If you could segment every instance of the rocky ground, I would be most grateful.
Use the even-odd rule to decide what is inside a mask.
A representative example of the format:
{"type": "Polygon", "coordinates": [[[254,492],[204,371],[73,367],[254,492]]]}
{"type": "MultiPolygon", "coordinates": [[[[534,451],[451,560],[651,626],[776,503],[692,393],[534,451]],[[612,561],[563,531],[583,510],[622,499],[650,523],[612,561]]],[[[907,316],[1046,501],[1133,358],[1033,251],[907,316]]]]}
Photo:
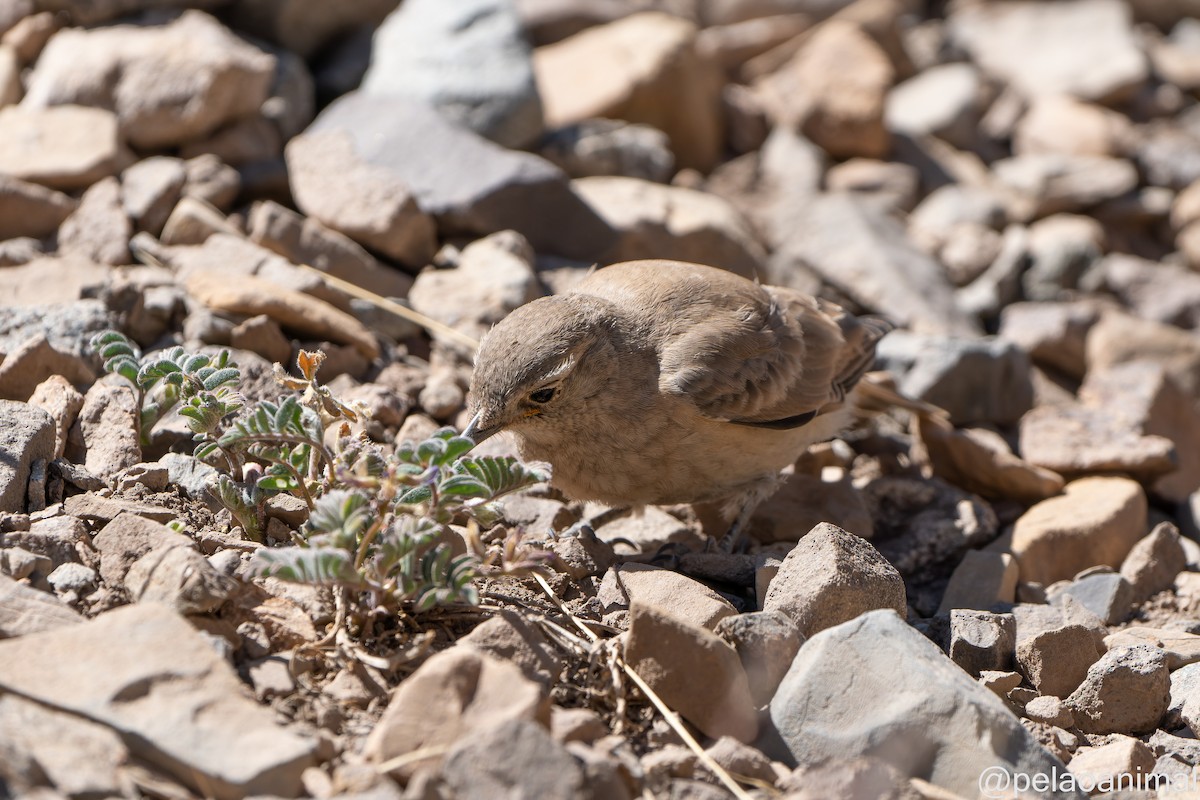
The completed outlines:
{"type": "Polygon", "coordinates": [[[958,798],[1015,796],[1016,784],[979,783],[988,768],[1061,780],[1023,796],[1080,796],[1062,775],[1105,796],[1154,797],[1150,779],[1184,781],[1200,760],[1200,52],[1200,25],[1184,0],[923,3],[890,0],[403,0],[5,0],[0,3],[0,700],[0,797],[691,798],[958,798]],[[257,543],[210,491],[217,470],[193,457],[187,420],[173,412],[139,437],[139,403],[128,383],[104,372],[88,341],[113,327],[146,350],[232,351],[248,408],[287,395],[270,365],[293,365],[301,348],[327,354],[320,376],[335,397],[369,412],[353,429],[385,449],[464,421],[470,341],[521,303],[572,286],[593,264],[648,257],[690,259],[812,292],[901,324],[881,345],[879,366],[902,392],[946,410],[939,416],[878,407],[841,440],[813,448],[754,520],[751,552],[726,556],[705,550],[703,509],[649,507],[641,516],[567,501],[545,486],[505,498],[502,526],[557,556],[541,576],[481,580],[478,604],[347,616],[344,592],[255,575],[255,552],[288,547],[309,514],[304,501],[279,493],[257,508],[266,536],[257,543]],[[458,332],[434,333],[365,299],[353,287],[385,297],[458,332]],[[1105,794],[1120,774],[1142,775],[1142,790],[1105,794]]]}

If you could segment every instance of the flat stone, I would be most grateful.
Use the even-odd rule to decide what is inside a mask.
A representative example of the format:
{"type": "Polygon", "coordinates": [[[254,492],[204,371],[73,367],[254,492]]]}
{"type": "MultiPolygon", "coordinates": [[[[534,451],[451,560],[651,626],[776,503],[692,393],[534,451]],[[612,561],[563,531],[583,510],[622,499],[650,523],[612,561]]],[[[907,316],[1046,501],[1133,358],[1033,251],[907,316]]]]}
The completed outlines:
{"type": "Polygon", "coordinates": [[[762,611],[779,611],[791,618],[805,637],[850,620],[872,609],[889,608],[900,614],[908,613],[904,585],[899,573],[867,541],[827,523],[822,523],[811,531],[788,553],[771,583],[762,611]]]}
{"type": "Polygon", "coordinates": [[[1149,748],[1139,740],[1128,736],[1116,736],[1105,745],[1079,748],[1069,763],[1070,774],[1076,777],[1082,785],[1100,786],[1137,785],[1141,776],[1147,776],[1155,767],[1155,759],[1149,748]]]}
{"type": "Polygon", "coordinates": [[[114,380],[95,383],[85,396],[78,418],[86,453],[85,467],[94,474],[107,478],[124,469],[140,462],[142,457],[139,429],[140,410],[137,406],[137,399],[127,383],[114,380]]]}
{"type": "Polygon", "coordinates": [[[877,610],[817,634],[803,646],[770,705],[770,714],[786,751],[767,754],[795,765],[814,766],[831,760],[844,761],[865,756],[884,761],[904,777],[916,777],[963,797],[976,797],[981,770],[999,765],[1021,773],[1049,774],[1053,768],[1063,772],[1062,764],[1034,740],[997,696],[960,670],[933,644],[889,610],[877,610]],[[881,742],[896,741],[903,736],[903,748],[881,747],[881,742]]]}
{"type": "MultiPolygon", "coordinates": [[[[454,647],[428,659],[393,692],[386,711],[367,739],[363,749],[366,757],[376,764],[426,748],[450,747],[461,740],[469,741],[486,730],[513,720],[540,722],[545,726],[549,721],[549,705],[544,688],[537,683],[526,679],[519,668],[469,647],[454,647]]],[[[432,754],[424,758],[413,759],[391,771],[408,779],[420,768],[440,766],[445,756],[432,754]]]]}
{"type": "Polygon", "coordinates": [[[0,397],[16,400],[31,399],[33,393],[40,384],[53,376],[61,376],[72,383],[82,385],[90,383],[95,379],[95,371],[91,361],[56,347],[45,335],[39,332],[9,350],[0,366],[0,397]]]}
{"type": "Polygon", "coordinates": [[[1090,667],[1083,682],[1066,700],[1080,729],[1089,733],[1144,733],[1154,730],[1169,706],[1171,684],[1166,655],[1162,650],[1145,645],[1113,647],[1090,667]]]}
{"type": "Polygon", "coordinates": [[[972,676],[977,678],[983,671],[1009,671],[1013,666],[1015,650],[1016,624],[1012,614],[995,614],[985,611],[955,609],[950,612],[950,658],[972,676]]]}
{"type": "Polygon", "coordinates": [[[26,508],[28,487],[31,471],[38,462],[47,463],[54,457],[54,426],[52,418],[42,409],[22,403],[0,400],[0,456],[0,511],[15,513],[23,512],[26,508]]]}
{"type": "Polygon", "coordinates": [[[100,557],[100,573],[106,584],[113,586],[123,585],[127,575],[134,564],[146,554],[163,549],[181,547],[186,549],[195,547],[190,538],[176,532],[157,522],[143,518],[132,512],[124,511],[103,527],[93,538],[93,544],[100,557]]]}
{"type": "Polygon", "coordinates": [[[1096,156],[1071,156],[1058,153],[1046,153],[1019,156],[997,162],[992,169],[998,183],[1014,191],[1021,198],[1012,204],[1013,215],[1019,219],[1026,220],[1063,212],[1082,212],[1105,201],[1117,199],[1138,186],[1137,168],[1125,159],[1096,156]]]}
{"type": "Polygon", "coordinates": [[[537,251],[590,260],[614,242],[613,231],[572,191],[563,172],[533,154],[506,150],[441,118],[434,110],[407,100],[351,92],[328,106],[305,132],[288,143],[286,154],[300,208],[361,242],[361,235],[336,222],[330,213],[315,211],[323,193],[348,202],[346,191],[353,190],[359,210],[364,196],[373,204],[392,197],[417,204],[398,208],[396,217],[378,221],[382,233],[391,225],[413,241],[413,245],[385,250],[401,261],[400,251],[421,252],[420,266],[432,254],[433,234],[426,216],[413,216],[418,210],[434,217],[442,236],[478,236],[512,228],[525,236],[537,251]]]}
{"type": "Polygon", "coordinates": [[[22,236],[41,238],[55,231],[58,227],[76,208],[77,202],[67,195],[41,185],[19,179],[4,173],[0,178],[0,241],[22,236]]]}
{"type": "Polygon", "coordinates": [[[986,107],[987,93],[979,69],[968,63],[947,63],[928,68],[892,88],[887,95],[884,117],[887,130],[912,136],[935,135],[959,147],[969,148],[978,138],[978,123],[986,107]]]}
{"type": "Polygon", "coordinates": [[[1081,479],[1067,484],[1064,495],[1042,501],[1028,510],[1015,522],[1011,550],[1019,565],[1021,579],[1048,585],[1058,580],[1069,579],[1085,568],[1102,564],[1116,568],[1145,532],[1147,507],[1145,494],[1136,482],[1122,478],[1095,477],[1081,479]]]}
{"type": "Polygon", "coordinates": [[[321,300],[294,290],[284,288],[262,278],[243,275],[206,273],[196,270],[187,277],[186,284],[189,294],[214,310],[251,316],[264,314],[280,323],[283,327],[296,332],[303,338],[331,341],[352,346],[367,359],[374,359],[379,353],[379,347],[373,334],[354,317],[321,300]]]}
{"type": "Polygon", "coordinates": [[[122,156],[116,117],[110,111],[79,106],[59,106],[52,108],[38,108],[23,104],[0,109],[0,172],[15,178],[59,190],[84,189],[99,180],[117,173],[122,156]]]}
{"type": "Polygon", "coordinates": [[[283,256],[294,263],[307,265],[385,297],[405,297],[412,285],[412,278],[402,271],[386,266],[350,238],[310,217],[304,217],[270,200],[256,203],[246,223],[251,240],[283,256]]]}
{"type": "Polygon", "coordinates": [[[1023,710],[1023,716],[1033,721],[1062,728],[1070,728],[1074,726],[1074,718],[1070,710],[1066,707],[1061,699],[1052,695],[1044,695],[1034,698],[1026,703],[1023,710]]]}
{"type": "Polygon", "coordinates": [[[917,431],[935,473],[944,479],[971,492],[987,497],[1035,501],[1056,495],[1062,490],[1065,480],[1057,473],[1014,456],[1005,439],[992,431],[981,428],[955,428],[949,421],[922,415],[917,421],[917,431]]]}
{"type": "Polygon", "coordinates": [[[502,0],[474,0],[449,4],[436,0],[420,0],[403,4],[375,31],[370,63],[361,86],[365,93],[408,97],[431,106],[452,121],[506,147],[518,149],[532,145],[542,133],[542,107],[532,67],[531,52],[514,5],[502,0]]]}
{"type": "Polygon", "coordinates": [[[66,28],[50,40],[32,72],[23,105],[35,109],[74,104],[100,107],[116,114],[124,137],[135,147],[152,150],[174,146],[213,132],[223,124],[255,112],[266,99],[277,60],[237,36],[210,16],[200,11],[188,11],[164,25],[117,25],[94,29],[66,28]]]}
{"type": "Polygon", "coordinates": [[[1169,670],[1176,670],[1189,664],[1200,662],[1200,635],[1174,630],[1169,630],[1138,626],[1131,626],[1115,632],[1105,637],[1104,642],[1109,649],[1140,644],[1145,644],[1162,650],[1166,653],[1169,670]]]}
{"type": "MultiPolygon", "coordinates": [[[[1170,673],[1170,698],[1168,712],[1170,722],[1186,724],[1194,733],[1196,728],[1200,728],[1200,664],[1188,664],[1177,669],[1170,673]]],[[[1163,727],[1169,727],[1164,721],[1163,727]]]]}
{"type": "Polygon", "coordinates": [[[469,798],[504,797],[516,792],[526,797],[563,798],[581,796],[590,785],[582,765],[539,724],[526,720],[514,719],[464,738],[447,755],[443,774],[446,784],[456,797],[469,798]]]}
{"type": "Polygon", "coordinates": [[[712,631],[722,619],[736,614],[734,607],[713,590],[695,580],[671,571],[637,563],[624,563],[612,567],[605,575],[596,597],[606,612],[631,608],[635,603],[670,609],[672,614],[682,620],[712,631]]]}
{"type": "Polygon", "coordinates": [[[1133,37],[1129,6],[1115,0],[1076,0],[1052,5],[1009,2],[961,9],[950,16],[948,30],[951,40],[964,48],[989,75],[1012,86],[1024,96],[1064,94],[1097,101],[1112,101],[1127,97],[1148,79],[1148,61],[1133,37]]]}
{"type": "Polygon", "coordinates": [[[631,605],[631,621],[625,651],[626,661],[668,705],[707,735],[715,738],[728,735],[742,742],[752,742],[757,734],[759,725],[746,674],[734,649],[708,630],[673,613],[672,607],[638,601],[631,605]]]}
{"type": "Polygon", "coordinates": [[[95,570],[82,564],[69,562],[58,565],[46,578],[47,582],[52,586],[57,593],[62,594],[69,592],[74,592],[81,595],[87,594],[98,585],[99,577],[95,570]]]}
{"type": "Polygon", "coordinates": [[[51,594],[30,587],[4,575],[0,575],[0,639],[21,637],[83,622],[84,618],[77,611],[62,603],[51,594]]]}
{"type": "Polygon", "coordinates": [[[679,166],[708,170],[716,164],[723,144],[720,104],[721,76],[715,66],[701,59],[696,49],[697,28],[691,22],[659,12],[634,13],[614,22],[589,29],[554,44],[538,48],[534,54],[534,66],[548,127],[558,127],[591,118],[607,118],[647,124],[667,133],[679,166]],[[605,70],[595,70],[596,63],[609,65],[605,70]]]}
{"type": "Polygon", "coordinates": [[[300,773],[315,762],[317,743],[275,725],[272,712],[246,697],[237,675],[198,631],[177,614],[153,603],[117,608],[87,622],[0,643],[0,687],[52,708],[87,717],[117,731],[132,754],[162,769],[191,790],[226,800],[253,794],[294,796],[301,791],[300,773]]]}
{"type": "Polygon", "coordinates": [[[11,531],[4,534],[3,542],[6,547],[15,546],[47,558],[53,568],[66,563],[75,563],[80,561],[81,548],[91,548],[91,539],[86,526],[81,519],[71,516],[55,516],[50,518],[35,520],[26,531],[11,531]]]}

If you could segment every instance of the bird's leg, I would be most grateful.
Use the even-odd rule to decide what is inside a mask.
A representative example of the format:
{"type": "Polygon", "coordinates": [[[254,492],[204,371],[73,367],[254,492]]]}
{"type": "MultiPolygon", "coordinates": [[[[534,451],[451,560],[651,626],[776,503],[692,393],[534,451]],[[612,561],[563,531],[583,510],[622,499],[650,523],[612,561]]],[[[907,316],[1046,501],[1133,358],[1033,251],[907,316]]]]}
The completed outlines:
{"type": "Polygon", "coordinates": [[[740,552],[749,545],[748,539],[743,535],[749,527],[750,520],[758,507],[776,491],[790,477],[790,473],[781,472],[760,479],[749,486],[745,491],[731,499],[724,507],[727,517],[732,516],[733,520],[729,528],[717,544],[717,551],[724,553],[740,552]]]}

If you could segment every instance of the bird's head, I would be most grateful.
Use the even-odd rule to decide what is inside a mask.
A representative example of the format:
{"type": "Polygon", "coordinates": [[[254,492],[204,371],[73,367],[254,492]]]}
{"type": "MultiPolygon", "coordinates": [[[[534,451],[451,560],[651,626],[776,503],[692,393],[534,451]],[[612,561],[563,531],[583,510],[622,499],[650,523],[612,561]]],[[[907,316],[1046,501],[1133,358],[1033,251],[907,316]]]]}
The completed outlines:
{"type": "Polygon", "coordinates": [[[549,443],[581,426],[604,400],[607,385],[619,367],[616,342],[617,312],[610,302],[578,294],[541,298],[515,310],[484,337],[476,357],[470,392],[471,421],[463,434],[477,443],[505,429],[520,434],[524,440],[549,443]]]}

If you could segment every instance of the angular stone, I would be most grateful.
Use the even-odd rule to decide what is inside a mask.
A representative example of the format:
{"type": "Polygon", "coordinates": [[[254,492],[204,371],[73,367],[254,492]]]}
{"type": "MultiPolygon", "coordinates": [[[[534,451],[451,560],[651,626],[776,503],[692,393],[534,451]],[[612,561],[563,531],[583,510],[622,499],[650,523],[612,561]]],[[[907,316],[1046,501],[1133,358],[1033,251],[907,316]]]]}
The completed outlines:
{"type": "Polygon", "coordinates": [[[994,614],[989,612],[955,609],[950,612],[950,658],[972,676],[977,678],[983,671],[1007,671],[1012,669],[1015,651],[1016,624],[1012,614],[994,614]]]}
{"type": "Polygon", "coordinates": [[[1085,568],[1100,565],[1117,567],[1145,532],[1147,508],[1145,494],[1136,482],[1122,478],[1097,477],[1080,479],[1067,484],[1064,495],[1041,501],[1026,512],[1015,522],[1011,550],[1020,565],[1020,579],[1048,585],[1058,580],[1069,579],[1085,568]]]}
{"type": "Polygon", "coordinates": [[[44,466],[53,458],[55,437],[53,419],[43,410],[34,406],[0,399],[0,498],[0,512],[19,513],[26,509],[27,493],[31,472],[40,461],[44,466]]]}
{"type": "Polygon", "coordinates": [[[1065,701],[1073,713],[1078,727],[1085,732],[1098,734],[1117,733],[1137,734],[1154,730],[1169,706],[1171,681],[1166,656],[1161,650],[1145,645],[1112,648],[1089,668],[1085,680],[1065,701]]]}
{"type": "Polygon", "coordinates": [[[99,180],[116,173],[122,156],[116,117],[109,111],[79,106],[61,106],[53,108],[37,108],[23,104],[0,108],[0,172],[12,177],[55,189],[66,190],[84,189],[99,180]]]}
{"type": "Polygon", "coordinates": [[[118,608],[85,623],[0,643],[0,688],[32,699],[45,706],[87,717],[118,731],[131,753],[163,770],[193,791],[227,800],[253,794],[296,795],[301,790],[300,773],[315,762],[317,743],[275,725],[272,712],[247,698],[236,674],[200,633],[177,614],[153,603],[118,608]]]}
{"type": "Polygon", "coordinates": [[[186,180],[184,162],[179,159],[162,156],[157,156],[138,161],[121,173],[121,197],[125,211],[140,230],[159,236],[182,193],[186,180]]]}
{"type": "Polygon", "coordinates": [[[162,549],[179,547],[194,548],[192,540],[188,537],[173,531],[160,523],[149,520],[127,511],[121,513],[98,532],[93,539],[93,544],[100,557],[100,573],[106,584],[113,586],[123,585],[127,574],[135,563],[146,554],[162,549]]]}
{"type": "Polygon", "coordinates": [[[837,159],[858,156],[876,158],[886,156],[890,146],[890,136],[884,124],[884,109],[887,92],[895,77],[894,69],[885,52],[863,28],[849,21],[831,20],[815,29],[807,36],[793,57],[778,70],[757,82],[753,87],[775,122],[794,128],[837,159]],[[845,69],[846,63],[854,63],[854,69],[845,69]]]}
{"type": "Polygon", "coordinates": [[[75,610],[57,600],[53,594],[38,590],[0,574],[0,639],[13,638],[34,634],[82,622],[84,618],[75,610]]]}
{"type": "Polygon", "coordinates": [[[955,424],[984,423],[1009,424],[1015,422],[1033,405],[1033,391],[1028,354],[1009,343],[999,339],[967,339],[914,334],[901,331],[888,336],[878,344],[878,357],[886,368],[900,376],[900,387],[904,393],[924,400],[947,410],[955,424]]]}
{"type": "Polygon", "coordinates": [[[781,237],[771,263],[770,281],[785,285],[802,265],[862,305],[917,331],[932,333],[970,334],[976,326],[957,310],[949,283],[940,264],[912,245],[899,223],[868,202],[847,193],[817,195],[793,208],[786,234],[781,237]]]}
{"type": "Polygon", "coordinates": [[[708,630],[668,611],[671,607],[635,601],[632,606],[630,627],[624,653],[626,661],[668,705],[707,735],[715,738],[726,735],[747,743],[753,741],[758,731],[758,721],[746,674],[734,649],[708,630]]]}
{"type": "Polygon", "coordinates": [[[760,707],[767,704],[790,667],[804,640],[795,623],[783,613],[763,611],[746,613],[724,618],[717,625],[715,633],[734,647],[746,674],[755,704],[760,707]]]}
{"type": "Polygon", "coordinates": [[[608,118],[648,124],[668,134],[678,165],[707,171],[715,165],[722,147],[720,104],[721,75],[714,65],[700,59],[696,49],[697,27],[683,19],[656,12],[632,14],[623,19],[585,31],[534,52],[534,66],[548,127],[558,127],[591,118],[608,118]],[[606,64],[606,69],[596,70],[596,64],[606,64]]]}
{"type": "Polygon", "coordinates": [[[4,534],[3,542],[6,547],[16,546],[49,559],[52,569],[66,563],[79,562],[81,548],[91,549],[91,539],[86,526],[80,519],[72,516],[56,516],[34,521],[26,531],[14,531],[4,534]]]}
{"type": "Polygon", "coordinates": [[[1019,156],[996,162],[992,173],[1000,184],[1009,188],[1020,197],[1012,203],[1012,215],[1024,221],[1063,212],[1081,212],[1105,201],[1115,199],[1138,187],[1137,167],[1125,159],[1093,156],[1070,156],[1058,153],[1019,156]]]}
{"type": "Polygon", "coordinates": [[[129,240],[133,233],[131,224],[121,205],[119,181],[114,177],[108,177],[94,184],[83,194],[79,206],[64,222],[59,230],[58,242],[61,253],[105,264],[120,265],[131,263],[129,240]]]}
{"type": "MultiPolygon", "coordinates": [[[[540,722],[545,726],[549,721],[549,704],[543,687],[525,678],[518,667],[496,659],[470,647],[454,647],[428,659],[394,691],[384,714],[365,742],[364,754],[377,765],[425,748],[439,751],[463,740],[469,741],[486,730],[513,720],[540,722]]],[[[407,779],[423,767],[436,767],[443,762],[444,754],[431,754],[423,758],[410,760],[390,771],[407,779]]]]}
{"type": "Polygon", "coordinates": [[[1143,743],[1131,736],[1115,736],[1104,745],[1079,748],[1069,763],[1070,774],[1078,779],[1080,785],[1095,786],[1136,786],[1148,784],[1149,773],[1155,770],[1155,761],[1152,751],[1143,743]]]}
{"type": "Polygon", "coordinates": [[[406,97],[430,105],[452,121],[506,147],[518,149],[532,145],[542,133],[542,108],[532,68],[531,53],[514,6],[505,0],[476,0],[447,3],[437,0],[406,2],[386,19],[374,34],[371,62],[361,84],[365,93],[406,97]]]}
{"type": "Polygon", "coordinates": [[[977,550],[968,550],[952,574],[937,613],[946,613],[954,609],[964,609],[989,610],[998,604],[1010,604],[1014,601],[1018,574],[1017,565],[1011,554],[977,550]]]}
{"type": "Polygon", "coordinates": [[[1065,698],[1078,688],[1087,676],[1089,668],[1099,659],[1100,655],[1093,632],[1081,625],[1064,625],[1027,636],[1018,629],[1018,640],[1016,646],[1016,659],[1020,670],[1040,694],[1065,698]]]}
{"type": "Polygon", "coordinates": [[[139,430],[141,409],[137,407],[137,399],[127,384],[115,380],[111,382],[96,382],[86,395],[78,419],[86,452],[85,467],[93,474],[108,478],[125,468],[141,462],[142,458],[139,430]]]}
{"type": "Polygon", "coordinates": [[[935,66],[925,70],[892,88],[887,96],[884,119],[888,131],[914,136],[935,135],[958,147],[970,148],[978,138],[978,124],[986,105],[988,94],[978,68],[968,63],[949,63],[935,66]]]}
{"type": "Polygon", "coordinates": [[[963,797],[976,797],[981,771],[999,764],[1016,772],[1041,773],[1065,769],[1021,725],[1001,700],[951,663],[939,649],[889,610],[878,610],[820,633],[803,646],[770,705],[770,713],[787,752],[767,754],[806,766],[869,755],[890,764],[901,776],[916,777],[963,797]],[[897,741],[903,736],[905,747],[880,747],[880,742],[897,741]]]}
{"type": "Polygon", "coordinates": [[[631,608],[635,603],[661,608],[668,608],[679,619],[712,631],[722,619],[736,614],[734,607],[713,590],[695,580],[674,572],[643,564],[626,563],[614,566],[607,572],[597,593],[597,599],[606,611],[631,608]]]}
{"type": "Polygon", "coordinates": [[[225,123],[256,112],[266,99],[275,67],[275,58],[244,41],[204,12],[190,11],[163,25],[119,25],[93,29],[68,28],[53,37],[41,55],[31,76],[23,105],[33,109],[75,104],[107,109],[117,115],[123,135],[135,147],[150,150],[174,146],[210,133],[225,123]]]}
{"type": "Polygon", "coordinates": [[[541,629],[520,614],[507,610],[501,610],[493,617],[482,623],[458,641],[463,645],[473,647],[489,655],[520,667],[525,676],[548,686],[554,686],[564,662],[542,633],[541,629]]]}
{"type": "Polygon", "coordinates": [[[674,155],[670,150],[668,137],[661,131],[648,125],[608,119],[589,119],[549,132],[543,138],[538,149],[540,155],[561,168],[572,178],[609,175],[637,178],[666,184],[674,172],[674,155]]]}
{"type": "Polygon", "coordinates": [[[53,232],[76,208],[77,202],[69,196],[37,184],[21,180],[8,174],[0,174],[0,241],[23,236],[40,238],[53,232]]]}
{"type": "Polygon", "coordinates": [[[1125,138],[1130,134],[1132,127],[1127,117],[1098,105],[1081,102],[1067,95],[1043,95],[1035,98],[1030,107],[1018,124],[1013,136],[1013,150],[1016,155],[1053,152],[1071,155],[1121,156],[1125,138]]]}
{"type": "MultiPolygon", "coordinates": [[[[525,236],[537,251],[590,260],[612,244],[613,233],[571,189],[563,173],[536,155],[506,150],[448,122],[431,109],[408,101],[351,93],[327,107],[305,133],[288,144],[289,169],[295,174],[311,172],[314,192],[325,191],[323,181],[366,181],[359,192],[371,197],[411,195],[424,213],[436,217],[441,235],[483,235],[511,228],[525,236]]],[[[354,235],[306,207],[304,186],[297,183],[301,207],[346,234],[354,235]]]]}
{"type": "Polygon", "coordinates": [[[652,258],[670,259],[716,266],[751,279],[763,276],[765,253],[748,224],[734,208],[721,198],[703,192],[626,177],[592,177],[572,181],[572,187],[619,235],[618,243],[600,260],[611,263],[652,258]]]}
{"type": "Polygon", "coordinates": [[[1169,522],[1158,523],[1150,534],[1136,543],[1121,564],[1120,573],[1131,585],[1133,602],[1140,604],[1159,592],[1171,587],[1177,575],[1188,568],[1187,556],[1182,545],[1178,528],[1169,522]]]}
{"type": "Polygon", "coordinates": [[[152,602],[162,604],[182,614],[204,614],[216,610],[230,597],[237,587],[237,582],[217,571],[190,543],[186,546],[155,546],[131,565],[125,577],[125,588],[134,602],[152,602]]]}
{"type": "Polygon", "coordinates": [[[294,263],[308,265],[385,297],[405,297],[412,284],[412,278],[405,273],[383,264],[351,239],[311,218],[304,217],[270,200],[255,204],[246,223],[251,240],[278,253],[294,263]]]}
{"type": "Polygon", "coordinates": [[[1062,589],[1060,593],[1070,595],[1095,614],[1108,625],[1118,625],[1127,619],[1131,610],[1133,591],[1128,581],[1120,575],[1112,572],[1102,572],[1077,578],[1062,589]]]}
{"type": "Polygon", "coordinates": [[[1086,372],[1086,340],[1088,331],[1099,317],[1099,310],[1095,304],[1086,302],[1021,302],[1006,306],[1001,315],[999,336],[1016,344],[1029,353],[1036,364],[1052,368],[1070,377],[1081,379],[1086,372]]]}
{"type": "Polygon", "coordinates": [[[872,609],[889,608],[900,614],[908,613],[904,585],[898,572],[865,540],[827,523],[822,523],[809,532],[788,554],[771,582],[762,611],[780,611],[795,621],[802,635],[810,637],[822,630],[846,622],[872,609]]]}
{"type": "Polygon", "coordinates": [[[39,384],[55,375],[62,376],[74,384],[88,384],[94,380],[95,374],[91,362],[70,352],[64,352],[54,345],[44,334],[36,333],[9,351],[0,366],[0,396],[7,399],[24,400],[31,397],[39,384]]]}
{"type": "Polygon", "coordinates": [[[1089,100],[1112,101],[1127,97],[1148,78],[1148,61],[1133,37],[1129,7],[1118,0],[1075,0],[1066,3],[1040,4],[1005,2],[960,9],[950,16],[948,30],[952,41],[965,49],[986,72],[1027,96],[1066,94],[1089,100]]]}
{"type": "Polygon", "coordinates": [[[1059,697],[1051,696],[1039,696],[1025,703],[1023,716],[1033,721],[1062,728],[1069,728],[1074,727],[1074,716],[1059,697]]]}
{"type": "MultiPolygon", "coordinates": [[[[868,540],[874,536],[874,524],[863,494],[849,480],[825,481],[817,476],[796,472],[769,498],[755,509],[748,529],[755,540],[762,543],[777,542],[796,542],[820,522],[829,522],[868,540]]],[[[724,533],[723,528],[709,534],[718,536],[724,533]]]]}
{"type": "Polygon", "coordinates": [[[563,798],[585,795],[585,786],[595,788],[587,779],[582,764],[549,735],[543,726],[527,720],[515,719],[462,739],[447,756],[443,774],[447,787],[459,798],[479,798],[512,796],[514,792],[526,797],[563,798]]]}
{"type": "Polygon", "coordinates": [[[43,409],[49,413],[55,423],[55,439],[54,458],[62,457],[65,449],[68,433],[83,405],[84,398],[65,377],[56,374],[37,384],[29,398],[29,404],[43,409]]]}
{"type": "MultiPolygon", "coordinates": [[[[1164,721],[1163,727],[1168,727],[1167,722],[1184,724],[1194,732],[1196,728],[1200,728],[1200,665],[1195,663],[1182,666],[1170,673],[1170,695],[1168,721],[1164,721]]],[[[1175,723],[1168,726],[1174,728],[1175,723]]]]}

